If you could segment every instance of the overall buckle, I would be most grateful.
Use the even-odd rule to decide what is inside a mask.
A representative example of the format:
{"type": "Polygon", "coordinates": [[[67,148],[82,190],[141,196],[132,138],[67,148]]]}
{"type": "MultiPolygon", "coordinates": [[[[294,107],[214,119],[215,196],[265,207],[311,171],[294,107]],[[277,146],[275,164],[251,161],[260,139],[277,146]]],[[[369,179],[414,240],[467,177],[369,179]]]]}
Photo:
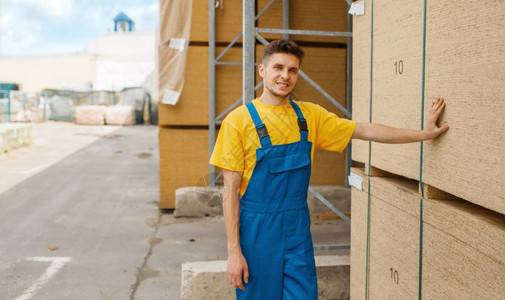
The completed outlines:
{"type": "Polygon", "coordinates": [[[308,129],[306,119],[302,118],[298,118],[298,124],[300,131],[308,131],[308,129]]]}
{"type": "Polygon", "coordinates": [[[257,132],[260,139],[261,139],[265,138],[269,136],[266,126],[263,123],[257,126],[256,127],[257,132]]]}

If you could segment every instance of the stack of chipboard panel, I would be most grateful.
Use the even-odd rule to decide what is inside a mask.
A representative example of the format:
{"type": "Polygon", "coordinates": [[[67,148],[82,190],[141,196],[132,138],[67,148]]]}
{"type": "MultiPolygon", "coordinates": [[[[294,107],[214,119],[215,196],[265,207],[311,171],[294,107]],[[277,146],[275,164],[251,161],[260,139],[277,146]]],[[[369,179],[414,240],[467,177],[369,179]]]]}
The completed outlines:
{"type": "MultiPolygon", "coordinates": [[[[175,189],[184,186],[193,186],[208,174],[208,148],[209,101],[208,1],[197,0],[192,3],[192,15],[189,46],[184,74],[184,86],[176,106],[161,103],[164,94],[160,95],[158,110],[158,123],[160,127],[160,208],[175,208],[175,189]],[[185,134],[199,140],[189,143],[171,145],[182,139],[185,134]],[[190,155],[193,159],[187,159],[185,155],[190,155]]],[[[345,106],[345,89],[346,59],[345,38],[327,38],[303,36],[293,36],[304,48],[307,54],[302,69],[313,79],[333,97],[345,106]]],[[[292,24],[298,29],[347,31],[347,6],[344,1],[338,4],[326,4],[322,1],[316,1],[311,7],[310,19],[299,20],[298,15],[308,8],[304,1],[297,0],[290,3],[292,24]]],[[[242,97],[242,70],[240,66],[228,65],[216,65],[215,109],[217,117],[242,97]]],[[[225,48],[242,30],[242,2],[227,1],[224,6],[216,7],[216,55],[220,54],[225,48]]],[[[345,155],[332,152],[317,151],[315,155],[311,185],[342,185],[345,181],[345,155]]],[[[299,100],[315,102],[336,113],[343,116],[336,108],[300,77],[294,94],[299,100]]],[[[176,51],[164,43],[158,47],[159,88],[166,86],[166,72],[174,71],[166,68],[171,51],[176,51]]],[[[282,11],[276,2],[258,20],[258,25],[264,17],[263,27],[281,28],[282,11]]],[[[160,2],[160,40],[165,41],[169,38],[167,29],[170,23],[163,9],[166,5],[160,2]]],[[[229,50],[220,60],[224,62],[242,62],[242,49],[239,44],[229,50]]],[[[263,47],[258,43],[256,50],[257,63],[261,61],[263,47]]],[[[266,5],[266,1],[257,1],[258,11],[266,5]]],[[[264,35],[270,38],[281,38],[281,35],[264,35]]],[[[258,82],[262,79],[257,75],[258,82]]]]}
{"type": "Polygon", "coordinates": [[[200,186],[208,184],[208,179],[209,167],[208,163],[209,157],[209,138],[208,129],[181,129],[167,128],[159,127],[159,133],[160,155],[160,179],[161,189],[160,208],[166,209],[171,208],[175,205],[175,192],[177,188],[188,186],[200,186]]]}
{"type": "MultiPolygon", "coordinates": [[[[176,105],[172,105],[164,104],[160,102],[158,108],[159,112],[158,121],[160,126],[208,126],[209,122],[209,56],[208,46],[192,46],[190,43],[184,74],[184,80],[185,84],[180,97],[176,105]]],[[[216,115],[218,115],[240,98],[242,93],[241,70],[240,66],[220,65],[216,67],[216,115]]],[[[160,48],[159,57],[159,66],[160,72],[159,85],[164,87],[163,77],[161,72],[168,63],[166,60],[167,54],[172,49],[168,48],[160,48]]],[[[231,48],[224,57],[224,60],[235,62],[241,61],[242,52],[240,48],[231,48]]],[[[225,47],[216,47],[216,53],[220,53],[225,47]]]]}
{"type": "Polygon", "coordinates": [[[424,3],[408,1],[375,1],[372,20],[372,1],[365,0],[365,15],[354,16],[353,31],[353,119],[360,122],[368,122],[371,115],[372,122],[403,128],[420,129],[422,121],[426,124],[431,101],[439,97],[446,99],[446,108],[438,124],[449,124],[450,130],[435,140],[423,142],[423,153],[419,144],[388,145],[355,141],[353,145],[353,160],[370,165],[374,171],[380,170],[415,181],[412,185],[405,180],[371,177],[370,240],[368,259],[363,247],[367,235],[362,232],[366,226],[367,195],[362,192],[352,191],[352,216],[356,217],[351,232],[351,278],[351,294],[354,299],[365,295],[365,260],[369,259],[368,292],[371,298],[410,298],[417,295],[419,288],[419,202],[421,195],[417,192],[422,173],[424,204],[424,218],[422,274],[422,299],[442,298],[447,299],[498,299],[504,296],[504,272],[505,173],[504,138],[505,122],[501,115],[505,108],[503,97],[505,93],[505,29],[505,1],[492,1],[486,4],[475,0],[454,1],[450,0],[426,1],[426,23],[424,24],[424,3]]]}
{"type": "MultiPolygon", "coordinates": [[[[197,0],[192,2],[190,38],[184,73],[184,86],[176,105],[162,104],[163,92],[160,96],[158,107],[159,141],[160,151],[160,198],[159,207],[163,209],[175,209],[175,192],[178,187],[204,185],[208,183],[209,164],[209,58],[208,1],[197,0]]],[[[241,97],[241,67],[226,65],[216,66],[216,116],[222,112],[241,97]]],[[[226,2],[226,7],[216,9],[216,42],[229,44],[241,30],[241,20],[242,2],[232,2],[226,2]]],[[[159,86],[161,91],[166,85],[167,73],[175,70],[166,67],[175,50],[165,43],[158,47],[159,86]]],[[[165,10],[169,7],[163,0],[160,4],[160,41],[168,41],[172,31],[169,27],[173,21],[168,18],[169,12],[165,10]]],[[[221,61],[241,62],[241,48],[232,47],[221,61]]],[[[216,47],[216,53],[220,53],[225,47],[216,47]]]]}
{"type": "Polygon", "coordinates": [[[362,170],[352,169],[353,173],[362,179],[362,189],[352,187],[351,268],[351,299],[365,299],[365,292],[369,299],[417,299],[420,290],[423,299],[502,299],[505,294],[505,216],[460,199],[448,199],[442,195],[437,199],[423,199],[423,207],[422,240],[420,228],[420,195],[417,181],[391,177],[370,177],[370,207],[368,211],[368,178],[362,170]],[[420,242],[422,245],[421,286],[419,285],[420,263],[420,242]],[[367,256],[367,215],[369,215],[368,235],[369,235],[367,256]]]}
{"type": "MultiPolygon", "coordinates": [[[[505,32],[504,28],[505,12],[505,1],[495,1],[487,6],[476,0],[452,1],[428,1],[426,23],[426,56],[424,118],[425,125],[430,102],[438,97],[444,97],[447,106],[439,124],[448,123],[451,129],[436,140],[425,142],[423,152],[423,182],[481,206],[505,214],[505,157],[502,152],[505,147],[505,120],[502,115],[505,110],[505,51],[505,32]]],[[[372,122],[412,129],[421,129],[423,13],[423,3],[410,1],[376,1],[374,9],[372,103],[372,122]]],[[[353,90],[353,119],[368,123],[370,107],[370,1],[365,1],[365,15],[354,17],[353,90]]],[[[418,144],[398,145],[372,144],[372,166],[419,181],[420,148],[418,144]]],[[[353,145],[353,160],[368,163],[368,143],[356,141],[353,145]]]]}
{"type": "MultiPolygon", "coordinates": [[[[346,1],[338,1],[316,0],[307,1],[301,0],[289,0],[289,25],[290,29],[324,31],[335,31],[344,32],[348,31],[347,24],[347,13],[348,7],[346,1]]],[[[271,5],[257,21],[259,28],[271,28],[278,29],[282,28],[283,1],[274,0],[271,5]]],[[[302,42],[309,42],[346,43],[348,38],[342,37],[327,37],[311,35],[290,35],[291,39],[302,42]]],[[[271,0],[256,0],[258,12],[268,4],[271,0]]],[[[279,38],[278,34],[271,34],[261,33],[262,36],[268,39],[279,38]]]]}

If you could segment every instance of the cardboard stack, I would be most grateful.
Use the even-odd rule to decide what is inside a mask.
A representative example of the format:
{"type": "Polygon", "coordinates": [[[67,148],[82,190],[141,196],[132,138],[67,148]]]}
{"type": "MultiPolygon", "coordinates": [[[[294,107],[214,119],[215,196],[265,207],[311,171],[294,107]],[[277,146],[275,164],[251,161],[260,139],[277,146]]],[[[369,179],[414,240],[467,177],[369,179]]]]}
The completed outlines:
{"type": "MultiPolygon", "coordinates": [[[[426,31],[424,106],[422,106],[423,34],[423,2],[388,1],[376,2],[373,10],[373,59],[371,59],[371,1],[365,1],[365,15],[354,17],[353,56],[353,120],[368,122],[371,108],[372,122],[412,129],[420,129],[422,120],[426,124],[430,102],[438,97],[446,99],[447,107],[439,123],[449,123],[450,131],[435,140],[423,143],[422,161],[419,144],[395,145],[371,144],[371,164],[374,170],[388,171],[378,176],[393,175],[415,180],[414,184],[404,179],[371,178],[370,239],[368,297],[411,298],[418,295],[419,245],[419,199],[422,195],[417,192],[421,163],[425,202],[423,239],[422,298],[470,298],[497,299],[504,295],[504,244],[500,236],[504,236],[505,208],[505,157],[501,152],[505,145],[504,132],[505,122],[499,113],[505,111],[505,104],[503,100],[505,75],[504,60],[505,32],[502,27],[505,16],[505,3],[501,2],[485,5],[475,0],[453,1],[427,1],[426,14],[426,31]],[[373,75],[370,84],[370,67],[373,75]],[[437,201],[442,198],[453,201],[437,201]]],[[[363,231],[366,226],[367,195],[353,189],[352,212],[354,219],[352,230],[351,294],[354,299],[364,296],[365,288],[366,252],[362,246],[367,241],[363,231]]],[[[368,143],[356,141],[353,145],[353,160],[368,164],[369,150],[368,143]]],[[[363,175],[363,182],[369,179],[363,175]]]]}
{"type": "MultiPolygon", "coordinates": [[[[201,0],[192,1],[190,38],[184,73],[184,85],[179,99],[176,105],[162,104],[163,90],[166,85],[167,72],[174,72],[167,67],[172,49],[165,43],[158,47],[159,83],[161,93],[158,109],[159,113],[160,139],[160,208],[175,208],[175,189],[184,186],[192,186],[204,184],[205,180],[200,180],[207,176],[209,155],[208,151],[209,93],[208,2],[201,0]],[[190,135],[193,140],[186,140],[190,135]]],[[[345,38],[328,38],[304,36],[291,36],[306,49],[306,57],[301,68],[315,81],[345,106],[345,87],[346,61],[345,38]]],[[[311,6],[300,0],[295,0],[290,3],[292,28],[301,29],[347,31],[347,6],[345,2],[330,5],[324,1],[315,1],[311,6]],[[308,9],[313,13],[303,20],[298,16],[308,9]]],[[[240,66],[218,65],[216,69],[216,117],[242,97],[242,71],[240,66]]],[[[216,8],[216,55],[220,54],[228,43],[232,41],[242,30],[242,1],[228,1],[225,6],[216,8]]],[[[343,185],[345,181],[345,155],[333,152],[316,151],[311,184],[343,185]]],[[[300,78],[294,93],[298,100],[315,102],[336,113],[343,115],[306,82],[300,78]]],[[[258,20],[259,27],[281,28],[282,12],[280,1],[276,1],[258,20]]],[[[170,21],[167,17],[169,13],[163,9],[167,5],[160,1],[160,41],[167,41],[170,21]]],[[[239,44],[227,51],[220,61],[229,62],[242,62],[242,49],[239,44]]],[[[263,46],[258,43],[256,50],[257,63],[261,61],[263,46]]],[[[268,1],[257,0],[258,12],[266,5],[268,1]]],[[[281,38],[281,35],[264,35],[269,38],[281,38]]],[[[261,78],[257,74],[258,82],[261,78]]]]}

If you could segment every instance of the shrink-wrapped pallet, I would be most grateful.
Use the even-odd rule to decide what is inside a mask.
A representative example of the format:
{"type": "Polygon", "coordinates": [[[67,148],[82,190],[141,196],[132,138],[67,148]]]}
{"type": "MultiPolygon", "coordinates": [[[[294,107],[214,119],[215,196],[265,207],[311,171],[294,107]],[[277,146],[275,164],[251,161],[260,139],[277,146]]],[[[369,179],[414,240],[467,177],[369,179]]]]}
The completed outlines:
{"type": "Polygon", "coordinates": [[[108,125],[135,125],[136,121],[135,108],[130,106],[124,105],[116,105],[114,106],[110,106],[106,108],[105,117],[105,123],[108,125]]]}
{"type": "Polygon", "coordinates": [[[76,107],[75,116],[75,120],[76,124],[85,125],[105,125],[105,114],[106,108],[105,106],[91,105],[85,105],[76,107]]]}

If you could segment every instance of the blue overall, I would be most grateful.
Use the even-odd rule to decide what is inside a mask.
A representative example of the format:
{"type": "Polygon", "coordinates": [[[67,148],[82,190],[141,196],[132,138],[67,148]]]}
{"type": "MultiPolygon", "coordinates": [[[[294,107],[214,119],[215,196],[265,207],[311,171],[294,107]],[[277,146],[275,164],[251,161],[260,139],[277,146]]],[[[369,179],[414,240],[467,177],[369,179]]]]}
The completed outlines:
{"type": "Polygon", "coordinates": [[[316,270],[310,228],[310,216],[307,204],[307,193],[311,171],[311,155],[312,143],[308,141],[307,123],[297,104],[289,101],[296,113],[301,137],[299,142],[272,146],[268,132],[252,103],[248,103],[247,107],[257,130],[261,145],[256,151],[256,165],[247,188],[240,201],[240,243],[243,254],[247,261],[250,275],[248,284],[245,284],[245,291],[236,289],[237,299],[260,299],[264,300],[291,299],[315,300],[318,296],[316,270]]]}

